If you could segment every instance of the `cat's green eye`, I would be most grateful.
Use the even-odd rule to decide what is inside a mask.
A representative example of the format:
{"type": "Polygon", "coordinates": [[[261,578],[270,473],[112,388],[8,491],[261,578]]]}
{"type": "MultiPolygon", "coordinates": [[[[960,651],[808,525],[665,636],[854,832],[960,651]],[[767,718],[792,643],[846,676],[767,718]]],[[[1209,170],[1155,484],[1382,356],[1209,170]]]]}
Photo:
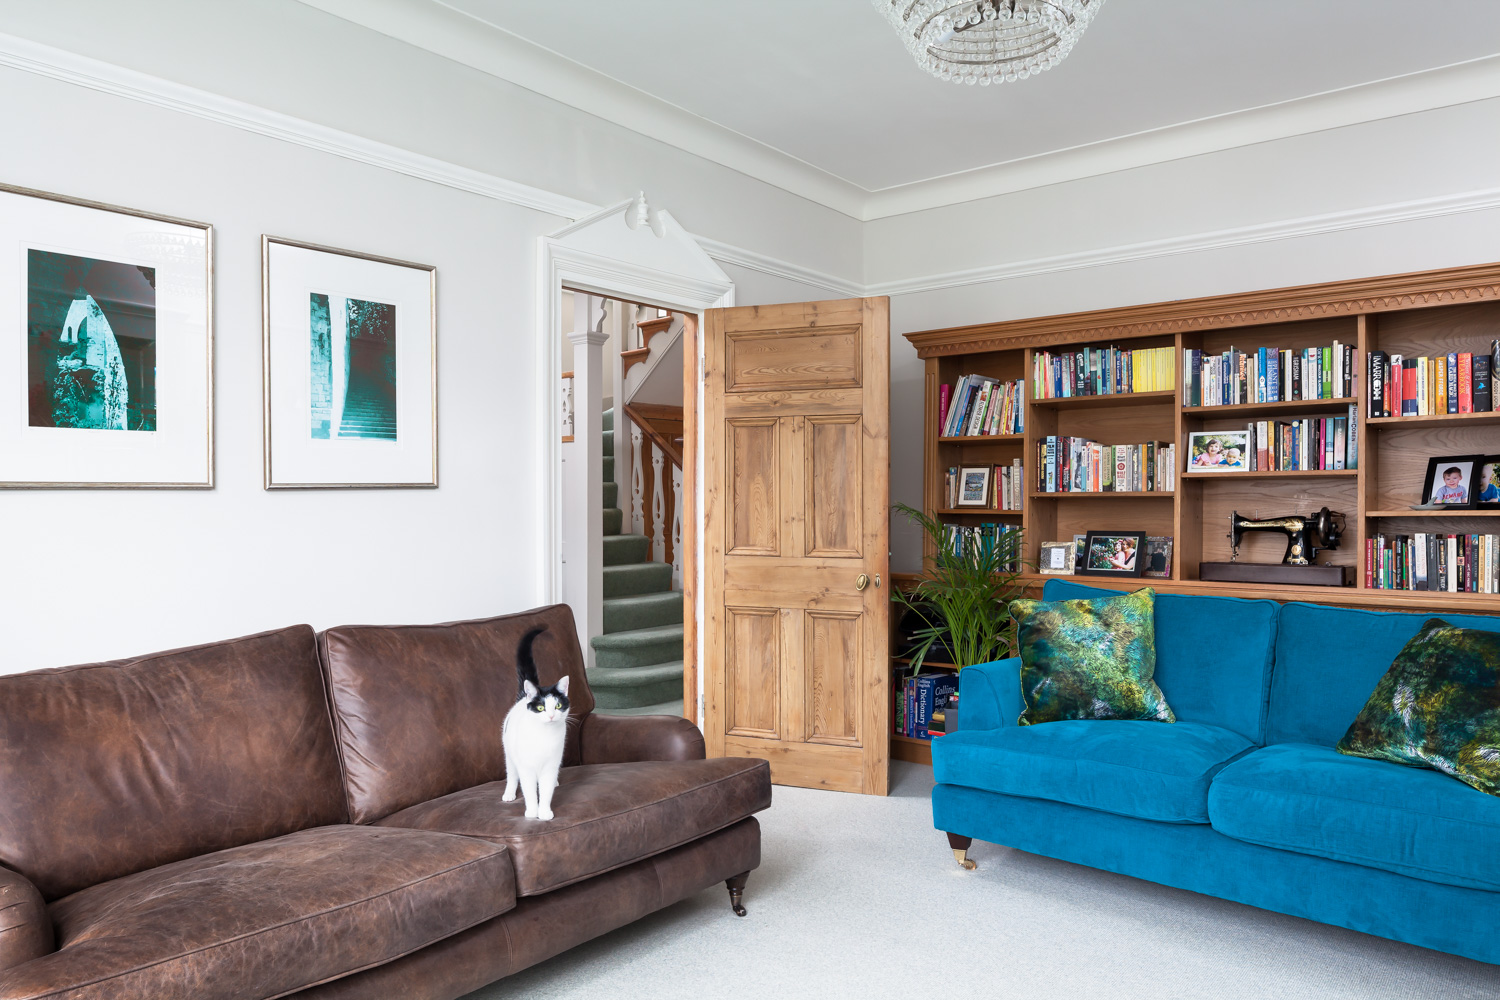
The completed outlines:
{"type": "Polygon", "coordinates": [[[533,711],[540,713],[544,711],[544,705],[540,704],[536,704],[532,706],[533,711]]]}

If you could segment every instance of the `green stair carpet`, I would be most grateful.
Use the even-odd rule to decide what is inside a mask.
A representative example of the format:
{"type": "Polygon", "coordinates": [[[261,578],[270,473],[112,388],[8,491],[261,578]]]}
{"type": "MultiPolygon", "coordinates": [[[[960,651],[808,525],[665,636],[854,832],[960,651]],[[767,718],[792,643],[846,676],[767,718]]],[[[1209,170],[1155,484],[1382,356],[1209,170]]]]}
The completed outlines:
{"type": "Polygon", "coordinates": [[[650,561],[650,539],[641,535],[623,534],[624,516],[614,476],[613,439],[613,410],[605,410],[603,425],[604,528],[603,634],[591,639],[596,663],[587,673],[599,713],[629,715],[682,713],[683,667],[683,594],[672,589],[671,566],[650,561]]]}

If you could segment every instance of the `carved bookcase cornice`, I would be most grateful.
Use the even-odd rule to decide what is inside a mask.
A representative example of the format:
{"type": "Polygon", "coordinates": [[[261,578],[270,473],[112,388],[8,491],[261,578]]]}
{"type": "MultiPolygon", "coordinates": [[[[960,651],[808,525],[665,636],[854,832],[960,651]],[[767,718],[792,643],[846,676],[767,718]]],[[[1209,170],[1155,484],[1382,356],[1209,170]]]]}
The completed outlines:
{"type": "Polygon", "coordinates": [[[1189,332],[1348,316],[1500,299],[1500,262],[1472,266],[1318,284],[943,329],[905,334],[922,358],[1089,340],[1121,340],[1189,332]]]}

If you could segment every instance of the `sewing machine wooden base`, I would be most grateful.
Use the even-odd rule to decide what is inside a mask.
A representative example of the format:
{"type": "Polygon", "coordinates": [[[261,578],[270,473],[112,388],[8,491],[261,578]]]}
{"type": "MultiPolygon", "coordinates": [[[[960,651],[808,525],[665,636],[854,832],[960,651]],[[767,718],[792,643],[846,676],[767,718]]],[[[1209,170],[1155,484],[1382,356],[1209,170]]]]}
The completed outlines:
{"type": "Polygon", "coordinates": [[[1199,563],[1199,579],[1203,581],[1260,583],[1309,586],[1352,586],[1351,567],[1332,565],[1298,565],[1239,562],[1206,562],[1199,563]]]}

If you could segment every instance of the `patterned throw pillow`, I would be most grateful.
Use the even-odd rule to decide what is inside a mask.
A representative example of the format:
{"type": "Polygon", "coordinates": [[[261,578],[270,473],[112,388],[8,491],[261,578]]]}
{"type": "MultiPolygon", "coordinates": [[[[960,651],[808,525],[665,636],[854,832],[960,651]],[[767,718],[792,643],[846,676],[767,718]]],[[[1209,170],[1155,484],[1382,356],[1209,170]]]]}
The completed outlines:
{"type": "Polygon", "coordinates": [[[1500,795],[1500,632],[1458,628],[1436,617],[1426,622],[1398,655],[1336,749],[1342,753],[1442,771],[1487,794],[1500,795]]]}
{"type": "Polygon", "coordinates": [[[1016,600],[1010,604],[1010,613],[1017,623],[1024,708],[1017,724],[1026,725],[1072,719],[1158,720],[1175,723],[1175,717],[1153,677],[1155,664],[1154,631],[1154,589],[1146,588],[1131,593],[1104,598],[1057,601],[1016,600]]]}

